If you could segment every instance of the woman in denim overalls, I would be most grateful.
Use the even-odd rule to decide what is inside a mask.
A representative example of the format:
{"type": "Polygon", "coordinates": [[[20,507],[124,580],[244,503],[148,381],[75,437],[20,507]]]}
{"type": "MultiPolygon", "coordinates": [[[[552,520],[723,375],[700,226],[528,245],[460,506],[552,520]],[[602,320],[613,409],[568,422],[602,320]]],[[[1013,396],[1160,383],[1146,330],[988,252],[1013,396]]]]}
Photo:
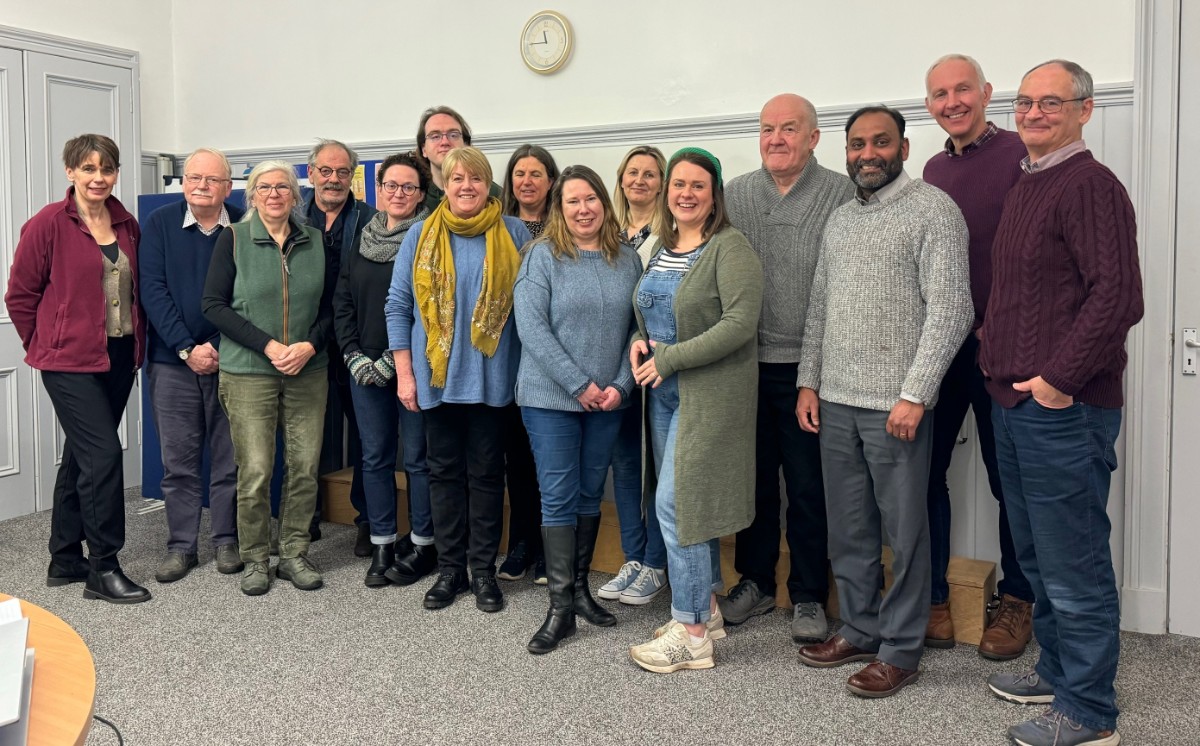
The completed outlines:
{"type": "Polygon", "coordinates": [[[756,325],[761,304],[762,270],[746,239],[729,225],[724,210],[719,161],[706,151],[688,148],[675,153],[669,166],[664,215],[669,211],[673,224],[662,226],[663,248],[652,258],[637,290],[634,307],[642,326],[630,352],[635,379],[647,388],[648,436],[654,455],[657,513],[666,547],[672,599],[672,621],[659,628],[651,642],[631,648],[631,657],[641,667],[659,673],[713,667],[712,640],[726,636],[714,593],[722,588],[718,536],[748,523],[753,513],[753,493],[736,482],[752,483],[752,475],[734,467],[724,475],[736,484],[731,490],[717,479],[680,488],[679,481],[699,454],[706,461],[726,437],[753,443],[753,418],[739,418],[731,433],[697,425],[698,410],[710,404],[753,411],[756,392],[756,325]],[[681,437],[680,381],[676,371],[686,370],[691,423],[687,435],[681,437]],[[677,444],[685,448],[677,465],[677,444]],[[715,509],[716,517],[697,515],[715,509]],[[677,510],[682,495],[685,512],[677,510]]]}

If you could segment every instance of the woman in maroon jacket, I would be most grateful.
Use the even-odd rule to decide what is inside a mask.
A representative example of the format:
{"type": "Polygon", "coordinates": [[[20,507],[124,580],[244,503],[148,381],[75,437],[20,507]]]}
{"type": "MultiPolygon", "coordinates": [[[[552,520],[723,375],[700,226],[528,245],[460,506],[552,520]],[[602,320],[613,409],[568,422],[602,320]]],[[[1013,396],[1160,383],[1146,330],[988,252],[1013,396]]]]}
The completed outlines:
{"type": "Polygon", "coordinates": [[[84,597],[122,604],[150,600],[150,592],[125,577],[116,557],[124,542],[123,452],[117,429],[143,356],[144,322],[137,299],[137,245],[141,234],[137,222],[112,194],[119,173],[119,150],[111,138],[88,133],[67,141],[62,155],[70,186],[63,201],[48,205],[22,227],[5,298],[8,312],[26,351],[25,362],[38,369],[66,437],[54,490],[47,586],[85,582],[84,597]],[[86,538],[90,557],[85,561],[81,542],[86,538]]]}

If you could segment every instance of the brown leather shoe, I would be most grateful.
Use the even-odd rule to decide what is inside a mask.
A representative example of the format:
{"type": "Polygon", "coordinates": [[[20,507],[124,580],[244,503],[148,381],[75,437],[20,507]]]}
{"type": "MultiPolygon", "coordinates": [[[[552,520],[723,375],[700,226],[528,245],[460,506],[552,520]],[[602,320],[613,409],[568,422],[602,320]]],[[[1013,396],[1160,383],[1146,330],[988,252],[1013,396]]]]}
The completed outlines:
{"type": "Polygon", "coordinates": [[[874,698],[884,698],[894,694],[904,687],[915,682],[919,675],[919,670],[902,669],[882,661],[876,660],[849,678],[847,685],[849,691],[861,697],[874,698]]]}
{"type": "Polygon", "coordinates": [[[1032,638],[1032,604],[1004,593],[998,610],[983,633],[978,649],[981,656],[991,660],[1004,661],[1015,659],[1023,654],[1027,645],[1032,638]]]}
{"type": "Polygon", "coordinates": [[[840,634],[836,634],[824,642],[800,647],[799,654],[801,662],[808,666],[826,668],[834,667],[855,661],[869,661],[875,659],[875,653],[860,649],[852,645],[840,634]]]}
{"type": "Polygon", "coordinates": [[[948,602],[940,604],[932,604],[924,642],[926,647],[945,649],[953,648],[955,644],[955,637],[953,621],[950,611],[948,602]]]}

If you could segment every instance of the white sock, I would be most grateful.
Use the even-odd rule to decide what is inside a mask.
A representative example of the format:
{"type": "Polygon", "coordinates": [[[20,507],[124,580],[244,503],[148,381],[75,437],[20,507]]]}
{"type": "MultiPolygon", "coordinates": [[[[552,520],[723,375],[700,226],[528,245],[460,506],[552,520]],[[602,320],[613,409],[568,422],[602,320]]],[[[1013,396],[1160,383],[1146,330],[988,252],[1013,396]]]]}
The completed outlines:
{"type": "Polygon", "coordinates": [[[702,644],[705,638],[702,636],[698,637],[689,633],[689,637],[692,645],[698,645],[702,644]]]}

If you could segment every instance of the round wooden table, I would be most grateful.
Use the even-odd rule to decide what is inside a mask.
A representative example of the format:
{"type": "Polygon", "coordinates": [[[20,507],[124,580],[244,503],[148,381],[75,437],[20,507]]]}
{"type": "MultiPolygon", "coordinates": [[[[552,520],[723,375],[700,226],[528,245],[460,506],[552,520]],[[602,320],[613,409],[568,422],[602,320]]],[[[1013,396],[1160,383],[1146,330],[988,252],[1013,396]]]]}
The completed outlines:
{"type": "MultiPolygon", "coordinates": [[[[20,600],[23,613],[29,620],[27,647],[35,648],[35,664],[28,736],[28,746],[70,744],[82,746],[91,727],[95,701],[96,675],[92,656],[84,641],[69,625],[56,615],[27,601],[20,600]]],[[[10,596],[0,593],[0,601],[8,600],[10,596]]]]}

